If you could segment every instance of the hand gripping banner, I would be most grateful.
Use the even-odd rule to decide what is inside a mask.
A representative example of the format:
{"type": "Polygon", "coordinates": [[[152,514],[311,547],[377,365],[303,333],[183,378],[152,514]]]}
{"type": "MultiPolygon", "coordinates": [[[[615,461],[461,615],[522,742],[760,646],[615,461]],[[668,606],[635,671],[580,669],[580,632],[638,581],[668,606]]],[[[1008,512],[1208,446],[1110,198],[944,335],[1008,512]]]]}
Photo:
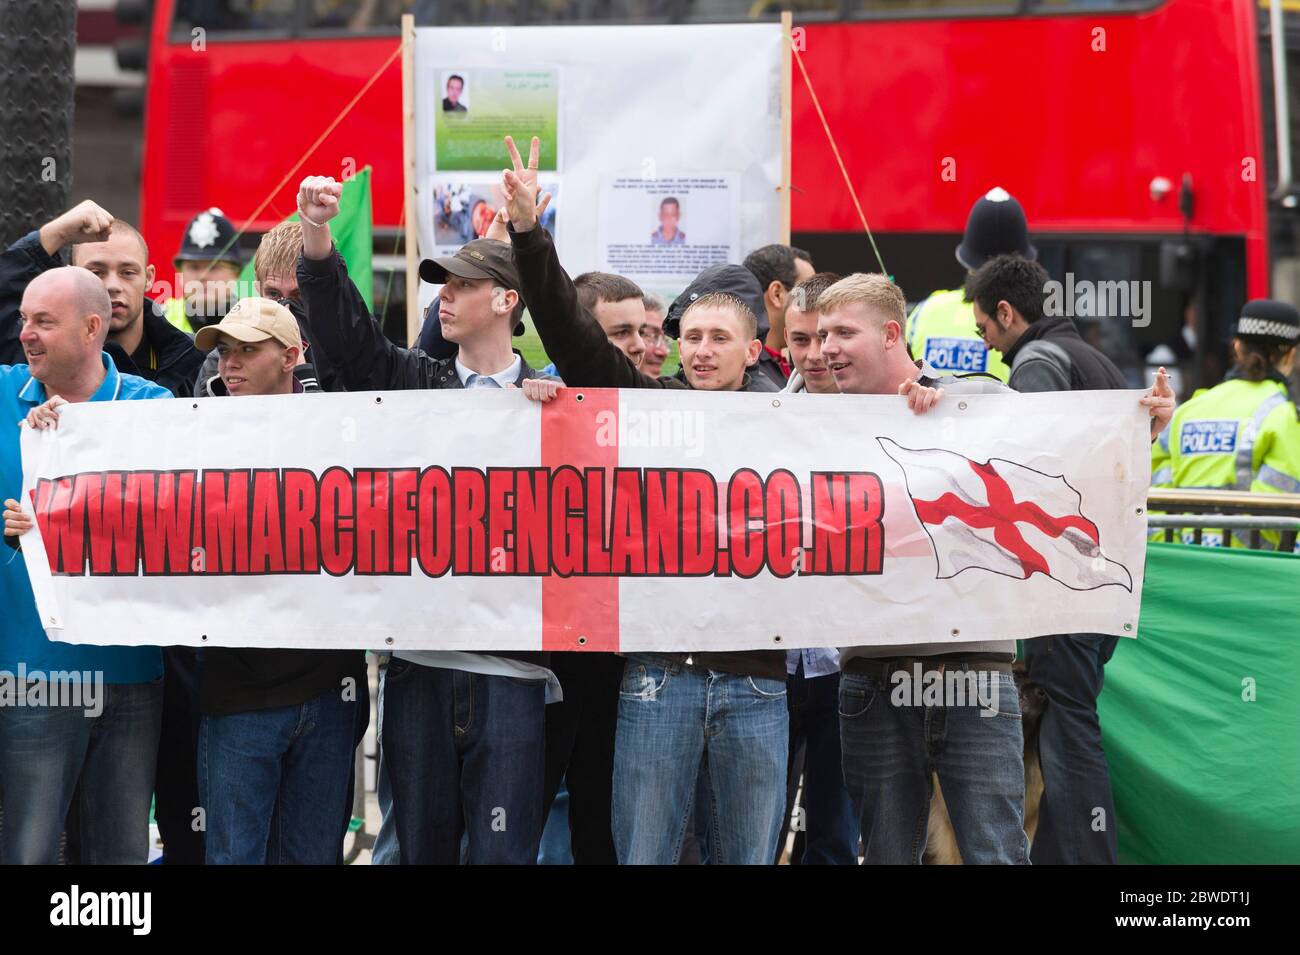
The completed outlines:
{"type": "Polygon", "coordinates": [[[918,417],[897,397],[733,394],[567,389],[550,405],[531,403],[519,391],[360,393],[89,404],[66,407],[57,431],[23,432],[24,502],[38,520],[22,547],[44,625],[54,640],[86,643],[402,649],[709,650],[1002,640],[1068,632],[1136,635],[1143,571],[1149,467],[1148,422],[1134,392],[953,397],[918,417]]]}

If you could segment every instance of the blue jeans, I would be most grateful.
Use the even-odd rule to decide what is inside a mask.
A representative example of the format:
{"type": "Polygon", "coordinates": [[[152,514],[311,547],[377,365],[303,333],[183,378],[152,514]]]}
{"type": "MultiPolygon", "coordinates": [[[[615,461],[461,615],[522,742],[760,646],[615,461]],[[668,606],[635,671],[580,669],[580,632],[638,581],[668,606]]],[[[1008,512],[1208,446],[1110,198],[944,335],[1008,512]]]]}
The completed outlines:
{"type": "Polygon", "coordinates": [[[468,836],[465,860],[471,864],[535,864],[542,828],[545,682],[425,666],[393,658],[384,672],[381,727],[384,768],[389,778],[400,860],[404,864],[459,864],[462,835],[468,836]]]}
{"type": "Polygon", "coordinates": [[[343,699],[340,691],[330,691],[299,705],[218,716],[205,715],[201,720],[199,742],[199,789],[206,816],[206,864],[298,864],[329,865],[337,863],[344,835],[343,810],[347,802],[352,775],[357,701],[343,699]]]}
{"type": "Polygon", "coordinates": [[[148,683],[103,685],[103,710],[96,716],[88,716],[81,706],[0,707],[0,803],[4,810],[3,830],[0,834],[0,862],[8,864],[54,864],[73,795],[80,781],[80,862],[87,864],[142,864],[147,862],[149,847],[149,808],[153,791],[162,706],[163,679],[148,683]]]}
{"type": "MultiPolygon", "coordinates": [[[[937,773],[964,863],[971,864],[1027,864],[1029,843],[1023,829],[1024,778],[1022,725],[1017,691],[1012,674],[993,671],[985,689],[988,698],[996,684],[996,713],[972,700],[962,705],[917,705],[910,697],[900,703],[891,665],[883,661],[870,675],[844,671],[840,687],[840,723],[844,779],[858,815],[866,864],[919,864],[926,845],[933,773],[937,773]]],[[[970,671],[972,664],[948,663],[945,670],[970,671]]]]}
{"type": "Polygon", "coordinates": [[[843,779],[838,710],[840,677],[837,673],[811,678],[805,677],[801,661],[798,670],[787,679],[790,716],[790,769],[788,778],[786,819],[790,819],[798,780],[795,774],[795,757],[798,749],[804,749],[802,802],[804,831],[803,856],[791,863],[857,865],[859,825],[843,779]]]}
{"type": "Polygon", "coordinates": [[[1040,724],[1038,745],[1044,788],[1031,855],[1034,864],[1115,864],[1118,860],[1115,809],[1096,706],[1104,678],[1104,666],[1114,652],[1120,637],[1070,633],[1025,641],[1026,678],[1042,687],[1049,699],[1040,724]]]}
{"type": "Polygon", "coordinates": [[[709,806],[694,807],[706,817],[709,860],[721,864],[769,864],[775,853],[784,811],[789,718],[784,680],[756,678],[693,668],[651,655],[633,655],[628,658],[621,690],[615,748],[613,826],[619,864],[677,864],[702,768],[707,774],[709,806]]]}

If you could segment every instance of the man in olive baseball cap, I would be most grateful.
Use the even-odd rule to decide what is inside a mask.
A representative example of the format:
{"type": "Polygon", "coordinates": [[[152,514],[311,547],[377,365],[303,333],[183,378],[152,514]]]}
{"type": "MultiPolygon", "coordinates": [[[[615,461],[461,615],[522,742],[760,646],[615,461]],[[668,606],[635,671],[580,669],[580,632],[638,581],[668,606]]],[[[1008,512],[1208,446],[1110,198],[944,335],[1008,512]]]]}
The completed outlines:
{"type": "MultiPolygon", "coordinates": [[[[450,275],[472,281],[490,279],[503,290],[512,290],[518,293],[521,288],[521,283],[510,246],[495,240],[483,238],[469,241],[453,255],[422,260],[419,269],[420,279],[431,284],[446,285],[450,275]]],[[[521,298],[514,310],[513,335],[518,336],[524,333],[525,327],[521,319],[524,305],[521,298]]],[[[444,337],[451,341],[456,340],[444,333],[444,337]]]]}
{"type": "MultiPolygon", "coordinates": [[[[393,798],[384,825],[396,824],[402,864],[522,864],[535,862],[543,823],[546,699],[559,699],[561,689],[544,650],[491,649],[492,640],[483,639],[471,653],[397,647],[385,672],[382,694],[381,737],[383,771],[393,798]],[[461,719],[451,700],[473,700],[472,727],[461,719]],[[508,818],[506,830],[493,823],[508,818]],[[449,812],[465,825],[453,825],[449,812]],[[462,853],[461,830],[468,841],[462,853]]],[[[354,285],[332,240],[329,223],[337,214],[342,185],[330,177],[309,176],[300,183],[298,206],[304,225],[298,281],[311,324],[313,342],[336,366],[339,381],[348,391],[450,389],[462,390],[519,388],[525,380],[541,377],[511,345],[510,330],[518,322],[521,283],[509,244],[473,239],[452,256],[423,262],[420,276],[443,285],[438,309],[446,338],[457,345],[454,355],[436,358],[418,348],[403,348],[388,340],[354,285]]],[[[465,397],[467,414],[475,414],[491,404],[465,397]]]]}

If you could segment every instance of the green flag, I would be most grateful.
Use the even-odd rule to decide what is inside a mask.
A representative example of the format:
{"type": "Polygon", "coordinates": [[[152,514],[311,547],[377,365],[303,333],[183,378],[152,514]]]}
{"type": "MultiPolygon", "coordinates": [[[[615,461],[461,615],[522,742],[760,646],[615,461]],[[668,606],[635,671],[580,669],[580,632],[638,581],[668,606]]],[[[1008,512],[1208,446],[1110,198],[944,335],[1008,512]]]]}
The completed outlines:
{"type": "MultiPolygon", "coordinates": [[[[373,283],[372,260],[373,248],[371,191],[370,184],[371,166],[366,166],[344,182],[337,215],[330,222],[331,236],[347,266],[349,275],[368,306],[373,311],[373,283]]],[[[251,259],[240,274],[241,288],[250,288],[255,277],[254,263],[251,259]]],[[[296,213],[284,221],[296,221],[300,216],[296,213]]]]}

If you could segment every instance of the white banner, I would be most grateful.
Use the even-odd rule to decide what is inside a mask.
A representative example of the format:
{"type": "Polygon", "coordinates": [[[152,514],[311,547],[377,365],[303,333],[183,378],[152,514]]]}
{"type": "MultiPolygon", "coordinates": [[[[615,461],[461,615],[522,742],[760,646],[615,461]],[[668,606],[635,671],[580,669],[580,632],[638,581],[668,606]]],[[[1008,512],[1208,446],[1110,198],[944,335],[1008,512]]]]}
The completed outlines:
{"type": "MultiPolygon", "coordinates": [[[[420,255],[443,254],[485,231],[500,201],[499,178],[508,161],[502,137],[512,134],[525,156],[530,136],[540,137],[539,185],[555,195],[544,226],[554,235],[559,256],[571,275],[599,268],[620,273],[670,300],[703,268],[717,261],[739,262],[751,249],[780,240],[781,129],[780,116],[781,31],[778,23],[657,26],[417,27],[415,53],[418,220],[420,255]]],[[[421,306],[432,299],[433,287],[422,286],[421,306]]]]}
{"type": "Polygon", "coordinates": [[[365,648],[703,650],[1002,640],[1065,632],[1136,635],[1144,561],[1149,460],[1148,421],[1133,392],[945,397],[937,410],[918,418],[896,397],[735,394],[567,389],[549,406],[529,402],[517,391],[362,393],[73,405],[64,409],[58,431],[23,432],[24,502],[38,517],[22,548],[47,632],[55,640],[86,643],[365,648]]]}

